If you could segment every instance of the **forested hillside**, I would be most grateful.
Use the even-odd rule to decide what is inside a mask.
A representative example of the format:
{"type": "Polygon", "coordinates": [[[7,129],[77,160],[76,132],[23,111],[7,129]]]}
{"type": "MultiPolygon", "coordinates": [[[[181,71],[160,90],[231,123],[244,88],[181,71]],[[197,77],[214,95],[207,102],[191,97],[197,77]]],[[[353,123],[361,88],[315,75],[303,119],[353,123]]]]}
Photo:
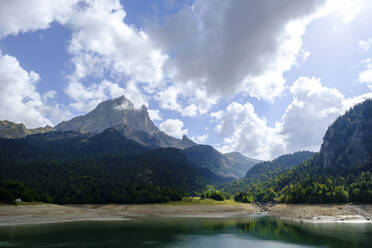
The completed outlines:
{"type": "Polygon", "coordinates": [[[278,176],[294,167],[295,167],[314,156],[315,153],[306,151],[296,152],[297,153],[283,155],[274,160],[270,161],[262,162],[255,165],[248,171],[246,175],[243,179],[232,182],[224,186],[224,191],[230,194],[234,194],[240,192],[251,192],[252,197],[254,195],[256,200],[261,201],[267,201],[267,198],[273,194],[272,190],[270,190],[261,186],[262,183],[275,177],[278,176]]]}
{"type": "MultiPolygon", "coordinates": [[[[320,152],[311,159],[285,172],[267,177],[254,178],[246,184],[239,188],[249,196],[253,196],[256,201],[277,201],[291,203],[353,202],[372,202],[372,100],[367,100],[362,103],[355,106],[337,119],[328,129],[324,137],[322,146],[320,152]]],[[[225,190],[231,190],[232,186],[228,185],[225,190]]],[[[238,189],[235,183],[234,190],[238,189]]],[[[250,172],[246,174],[249,176],[250,172]]]]}
{"type": "Polygon", "coordinates": [[[31,135],[20,139],[0,139],[0,172],[1,187],[0,195],[7,199],[12,195],[11,199],[18,198],[25,200],[50,201],[58,203],[103,203],[107,202],[128,203],[162,202],[181,199],[185,194],[200,192],[208,185],[226,180],[192,163],[181,150],[170,148],[148,150],[141,145],[120,135],[115,129],[108,129],[101,133],[94,135],[70,131],[66,132],[52,132],[44,134],[31,135]]]}

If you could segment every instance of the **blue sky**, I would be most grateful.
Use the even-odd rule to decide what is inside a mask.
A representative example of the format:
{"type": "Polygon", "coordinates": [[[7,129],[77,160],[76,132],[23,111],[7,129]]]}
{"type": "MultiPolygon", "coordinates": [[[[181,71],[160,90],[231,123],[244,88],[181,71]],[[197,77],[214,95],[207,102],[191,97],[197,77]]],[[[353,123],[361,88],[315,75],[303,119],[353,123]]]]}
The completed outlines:
{"type": "Polygon", "coordinates": [[[192,0],[183,1],[161,0],[70,0],[64,1],[30,0],[0,1],[0,119],[24,123],[31,128],[47,125],[53,125],[77,115],[89,112],[100,102],[123,94],[137,106],[146,105],[153,120],[160,129],[176,137],[186,134],[198,142],[212,145],[223,152],[238,151],[250,157],[262,159],[271,159],[281,154],[302,150],[318,150],[324,133],[333,120],[354,104],[372,96],[372,54],[371,3],[366,0],[315,0],[303,1],[285,0],[243,1],[192,0]]]}

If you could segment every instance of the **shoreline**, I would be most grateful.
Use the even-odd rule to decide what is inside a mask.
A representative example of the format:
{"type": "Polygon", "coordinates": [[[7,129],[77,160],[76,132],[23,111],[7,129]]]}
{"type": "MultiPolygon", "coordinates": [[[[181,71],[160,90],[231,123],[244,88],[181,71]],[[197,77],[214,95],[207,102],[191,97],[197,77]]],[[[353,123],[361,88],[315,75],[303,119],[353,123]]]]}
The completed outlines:
{"type": "Polygon", "coordinates": [[[334,204],[282,204],[257,206],[250,204],[237,203],[233,204],[206,205],[160,204],[129,205],[119,204],[106,204],[102,205],[96,204],[70,205],[43,204],[17,205],[0,205],[0,226],[24,225],[33,224],[46,224],[72,222],[87,221],[125,221],[133,218],[140,217],[187,218],[233,218],[266,215],[273,216],[284,220],[302,223],[312,223],[316,224],[329,223],[353,223],[357,224],[372,223],[372,205],[334,204]]]}

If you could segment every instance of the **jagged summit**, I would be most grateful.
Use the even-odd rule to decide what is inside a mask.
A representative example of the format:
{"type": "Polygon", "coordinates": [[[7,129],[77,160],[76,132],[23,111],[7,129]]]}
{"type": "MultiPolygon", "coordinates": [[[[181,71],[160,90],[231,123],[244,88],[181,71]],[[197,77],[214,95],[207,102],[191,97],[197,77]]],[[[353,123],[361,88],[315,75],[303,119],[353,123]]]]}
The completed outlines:
{"type": "Polygon", "coordinates": [[[95,133],[99,133],[108,128],[115,128],[124,136],[150,148],[161,147],[173,147],[182,149],[196,144],[186,137],[185,139],[181,140],[170,136],[159,130],[150,119],[146,106],[142,105],[141,108],[136,108],[131,101],[124,96],[121,97],[105,101],[97,105],[97,107],[92,111],[85,115],[79,116],[67,121],[62,122],[55,127],[56,130],[65,131],[73,130],[74,131],[95,133]]]}
{"type": "Polygon", "coordinates": [[[190,139],[185,135],[183,135],[181,141],[182,144],[186,147],[190,147],[196,145],[198,145],[190,139]]]}
{"type": "Polygon", "coordinates": [[[146,107],[142,105],[141,109],[136,109],[131,101],[123,96],[121,97],[105,101],[101,103],[92,111],[85,115],[79,116],[67,121],[58,124],[55,128],[62,131],[73,130],[83,132],[99,133],[108,128],[119,125],[124,125],[135,130],[142,131],[152,134],[159,132],[159,129],[154,125],[149,116],[146,107]]]}

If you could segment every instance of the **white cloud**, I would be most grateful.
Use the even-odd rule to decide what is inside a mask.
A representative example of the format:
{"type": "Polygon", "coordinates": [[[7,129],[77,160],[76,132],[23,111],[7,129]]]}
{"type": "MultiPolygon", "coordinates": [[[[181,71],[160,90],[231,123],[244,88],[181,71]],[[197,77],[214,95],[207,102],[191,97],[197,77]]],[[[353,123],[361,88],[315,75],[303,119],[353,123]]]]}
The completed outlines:
{"type": "Polygon", "coordinates": [[[204,144],[205,142],[208,138],[208,134],[203,134],[205,135],[193,136],[191,137],[191,141],[192,140],[198,144],[204,144]]]}
{"type": "Polygon", "coordinates": [[[168,119],[163,122],[159,125],[160,130],[172,136],[177,138],[181,138],[182,136],[183,135],[188,133],[187,129],[183,129],[184,124],[183,123],[181,120],[177,119],[168,119]]]}
{"type": "Polygon", "coordinates": [[[148,104],[145,99],[145,98],[135,85],[135,84],[130,81],[128,82],[125,88],[121,88],[118,84],[111,82],[107,80],[103,80],[100,84],[91,84],[86,87],[80,83],[70,83],[65,90],[66,94],[70,96],[74,101],[71,105],[73,108],[81,112],[86,112],[90,111],[96,107],[99,103],[103,101],[111,98],[115,98],[119,97],[123,95],[127,98],[133,103],[135,108],[139,108],[143,105],[148,106],[148,104]]]}
{"type": "Polygon", "coordinates": [[[173,67],[175,83],[181,85],[192,82],[194,89],[201,89],[206,91],[208,97],[233,94],[239,91],[243,91],[247,94],[262,99],[271,100],[282,93],[285,80],[282,75],[284,71],[288,71],[295,63],[302,46],[302,37],[306,26],[311,20],[312,16],[325,1],[320,0],[302,1],[286,1],[286,8],[281,7],[282,1],[252,1],[238,0],[234,1],[196,0],[191,8],[186,8],[171,16],[166,17],[160,25],[148,25],[145,29],[153,40],[166,51],[174,55],[170,63],[173,67]]]}
{"type": "Polygon", "coordinates": [[[129,78],[136,82],[145,82],[151,84],[155,84],[163,81],[163,65],[167,59],[167,55],[163,54],[160,50],[154,47],[147,34],[143,31],[136,29],[135,26],[129,26],[124,21],[126,13],[118,0],[93,0],[87,2],[84,8],[75,9],[75,11],[67,22],[67,24],[73,31],[73,35],[69,45],[69,51],[74,57],[72,61],[76,67],[76,71],[72,78],[72,81],[77,81],[93,72],[99,75],[106,70],[110,72],[113,76],[120,78],[129,78]]]}
{"type": "Polygon", "coordinates": [[[359,81],[363,83],[367,83],[367,84],[371,90],[372,88],[372,68],[365,70],[360,73],[359,76],[359,81]]]}
{"type": "Polygon", "coordinates": [[[219,111],[213,112],[210,114],[210,116],[218,120],[219,120],[223,117],[224,113],[224,111],[220,110],[219,111]]]}
{"type": "Polygon", "coordinates": [[[264,159],[271,159],[281,154],[294,152],[300,150],[310,150],[317,151],[321,145],[324,134],[329,125],[339,116],[352,106],[368,98],[372,98],[372,93],[368,93],[360,96],[350,98],[346,98],[338,90],[322,86],[320,79],[316,78],[300,77],[293,84],[290,88],[292,96],[292,101],[287,108],[280,121],[273,127],[268,126],[265,119],[261,118],[255,113],[254,108],[250,103],[242,104],[235,102],[231,103],[224,112],[219,111],[211,114],[218,120],[218,125],[216,130],[224,139],[224,143],[219,145],[219,149],[224,152],[238,151],[249,156],[264,159]]]}
{"type": "Polygon", "coordinates": [[[242,104],[233,101],[227,108],[217,128],[224,140],[223,144],[218,147],[218,149],[225,153],[235,151],[239,151],[253,158],[268,159],[283,153],[285,150],[284,138],[279,133],[278,127],[272,128],[267,126],[266,120],[261,118],[255,113],[254,108],[250,103],[242,104]]]}
{"type": "Polygon", "coordinates": [[[182,109],[181,114],[184,116],[188,116],[193,117],[197,115],[197,111],[198,109],[196,105],[192,104],[188,106],[183,110],[182,109]]]}
{"type": "Polygon", "coordinates": [[[364,6],[366,2],[365,0],[328,0],[325,9],[324,7],[321,13],[322,14],[333,14],[339,17],[344,23],[348,23],[354,20],[356,16],[360,13],[364,6]]]}
{"type": "Polygon", "coordinates": [[[54,1],[46,0],[13,0],[9,1],[0,1],[0,38],[11,34],[14,35],[25,32],[48,28],[53,21],[57,21],[61,23],[65,23],[73,8],[79,0],[52,0],[54,1]]]}
{"type": "Polygon", "coordinates": [[[359,80],[361,83],[365,83],[371,90],[372,88],[372,63],[371,59],[367,59],[362,62],[365,64],[366,64],[366,69],[361,72],[360,72],[359,76],[359,80]]]}
{"type": "Polygon", "coordinates": [[[53,90],[50,90],[43,94],[42,98],[44,102],[46,102],[50,99],[54,99],[57,94],[57,92],[53,90]]]}
{"type": "Polygon", "coordinates": [[[161,114],[160,116],[160,112],[161,111],[157,110],[148,109],[148,113],[149,115],[151,120],[154,121],[158,120],[161,121],[162,119],[161,114]]]}
{"type": "Polygon", "coordinates": [[[33,128],[46,125],[52,125],[62,120],[71,116],[69,112],[64,110],[59,106],[49,106],[44,102],[53,95],[56,94],[51,91],[46,93],[45,100],[43,100],[36,88],[36,84],[40,79],[39,75],[32,71],[28,72],[23,69],[16,58],[8,55],[0,55],[0,105],[2,106],[0,109],[0,119],[4,119],[15,122],[23,122],[28,128],[33,128]]]}
{"type": "Polygon", "coordinates": [[[175,110],[180,110],[181,108],[181,106],[177,101],[178,94],[180,93],[179,89],[174,86],[171,86],[167,88],[158,92],[155,98],[159,103],[160,107],[164,109],[175,110]]]}
{"type": "Polygon", "coordinates": [[[368,51],[372,45],[372,38],[365,40],[359,40],[358,44],[359,46],[360,52],[363,54],[367,52],[368,52],[368,51]]]}
{"type": "Polygon", "coordinates": [[[322,86],[320,79],[315,78],[299,77],[290,88],[293,98],[291,103],[287,108],[282,118],[281,124],[282,128],[281,133],[286,136],[287,152],[294,152],[300,150],[317,150],[322,142],[323,135],[328,127],[336,117],[340,115],[345,111],[344,104],[344,96],[337,90],[322,86]]]}

